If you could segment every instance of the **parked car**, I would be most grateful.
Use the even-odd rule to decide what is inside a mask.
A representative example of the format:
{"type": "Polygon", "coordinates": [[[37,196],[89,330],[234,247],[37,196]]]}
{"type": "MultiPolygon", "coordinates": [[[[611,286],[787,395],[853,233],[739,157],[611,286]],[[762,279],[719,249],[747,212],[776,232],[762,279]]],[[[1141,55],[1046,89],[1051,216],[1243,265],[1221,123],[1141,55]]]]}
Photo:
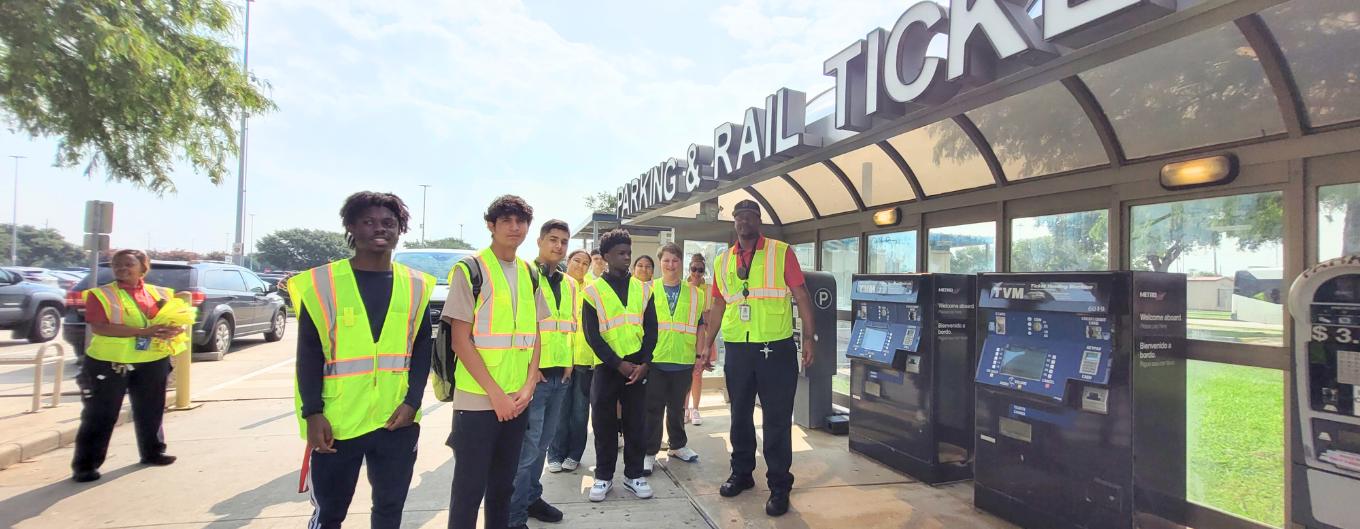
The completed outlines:
{"type": "Polygon", "coordinates": [[[64,290],[71,290],[86,274],[82,273],[58,270],[48,270],[47,274],[54,276],[58,279],[58,287],[64,290]]]}
{"type": "MultiPolygon", "coordinates": [[[[190,293],[194,304],[198,309],[198,317],[193,327],[192,336],[196,359],[218,360],[229,351],[234,339],[263,333],[266,340],[271,342],[283,339],[287,322],[283,299],[276,294],[274,285],[266,283],[248,269],[230,264],[207,262],[175,262],[153,261],[145,282],[190,293]]],[[[83,356],[85,339],[85,308],[83,291],[92,286],[87,276],[66,295],[67,307],[63,336],[83,356]]],[[[112,282],[112,273],[106,262],[100,264],[96,286],[112,282]]]]}
{"type": "Polygon", "coordinates": [[[16,339],[25,339],[33,343],[47,342],[55,338],[61,329],[61,315],[64,310],[64,299],[62,289],[27,280],[20,273],[10,270],[0,269],[0,329],[11,330],[16,339]]]}
{"type": "Polygon", "coordinates": [[[436,283],[429,305],[430,319],[433,326],[438,327],[443,305],[448,296],[449,287],[448,280],[452,267],[460,260],[476,253],[472,250],[432,249],[404,249],[395,251],[393,255],[393,261],[434,276],[436,283]]]}
{"type": "Polygon", "coordinates": [[[60,282],[57,276],[51,274],[48,269],[36,267],[26,267],[13,266],[9,267],[5,267],[6,270],[20,274],[24,280],[60,288],[60,282]]]}

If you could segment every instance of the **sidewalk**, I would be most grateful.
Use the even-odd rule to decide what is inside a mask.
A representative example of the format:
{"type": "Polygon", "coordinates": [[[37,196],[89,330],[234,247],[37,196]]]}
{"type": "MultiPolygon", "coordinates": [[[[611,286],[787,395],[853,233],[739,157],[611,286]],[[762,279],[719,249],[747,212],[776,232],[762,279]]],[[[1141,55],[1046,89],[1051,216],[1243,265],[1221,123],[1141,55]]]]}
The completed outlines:
{"type": "MultiPolygon", "coordinates": [[[[63,344],[67,357],[64,368],[60,406],[53,408],[49,407],[51,390],[56,368],[55,364],[44,366],[42,408],[37,412],[30,412],[34,370],[33,366],[15,365],[0,365],[0,470],[41,454],[72,443],[79,425],[80,405],[79,389],[74,380],[77,369],[69,347],[63,344]]],[[[30,354],[40,348],[38,344],[0,339],[0,354],[30,354]]],[[[119,424],[130,419],[130,409],[125,406],[119,424]]]]}

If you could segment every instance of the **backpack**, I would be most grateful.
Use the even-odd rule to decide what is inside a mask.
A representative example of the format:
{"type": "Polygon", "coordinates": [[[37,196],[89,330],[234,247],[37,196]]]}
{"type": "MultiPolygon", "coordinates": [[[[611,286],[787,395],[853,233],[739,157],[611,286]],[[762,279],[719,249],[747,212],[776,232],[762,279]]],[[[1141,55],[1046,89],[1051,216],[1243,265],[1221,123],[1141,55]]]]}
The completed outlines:
{"type": "MultiPolygon", "coordinates": [[[[434,392],[437,399],[442,402],[452,402],[455,390],[456,353],[452,350],[450,338],[452,332],[451,325],[441,318],[435,333],[431,371],[434,392]]],[[[471,285],[475,305],[480,298],[482,279],[481,268],[476,260],[477,256],[473,255],[461,259],[458,264],[464,264],[471,285]]],[[[539,290],[539,273],[536,266],[528,266],[532,288],[535,293],[539,290]]]]}

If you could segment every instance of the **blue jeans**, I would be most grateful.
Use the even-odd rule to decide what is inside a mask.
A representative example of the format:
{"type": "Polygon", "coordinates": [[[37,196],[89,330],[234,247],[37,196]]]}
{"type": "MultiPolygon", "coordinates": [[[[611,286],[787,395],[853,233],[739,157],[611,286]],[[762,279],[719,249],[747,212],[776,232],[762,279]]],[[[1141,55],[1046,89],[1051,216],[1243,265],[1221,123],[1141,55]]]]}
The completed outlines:
{"type": "Polygon", "coordinates": [[[523,441],[514,482],[514,493],[511,499],[509,528],[527,523],[527,507],[542,496],[543,489],[540,479],[543,471],[547,447],[556,432],[564,402],[570,388],[570,382],[563,382],[559,376],[552,376],[536,385],[533,398],[527,411],[528,421],[527,431],[523,441]]]}
{"type": "Polygon", "coordinates": [[[593,369],[577,366],[570,382],[571,388],[562,408],[560,423],[548,451],[548,461],[559,463],[569,458],[580,463],[583,456],[589,431],[588,425],[590,406],[589,396],[593,373],[593,369]]]}

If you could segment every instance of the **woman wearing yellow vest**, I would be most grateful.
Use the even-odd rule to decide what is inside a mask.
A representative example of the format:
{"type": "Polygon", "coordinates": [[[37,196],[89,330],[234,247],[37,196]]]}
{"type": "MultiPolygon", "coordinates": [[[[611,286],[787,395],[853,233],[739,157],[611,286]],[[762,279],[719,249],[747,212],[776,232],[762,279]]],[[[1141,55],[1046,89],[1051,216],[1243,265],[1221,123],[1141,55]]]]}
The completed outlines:
{"type": "Polygon", "coordinates": [[[771,494],[766,506],[767,515],[780,516],[787,512],[794,477],[789,471],[792,460],[791,422],[800,361],[793,331],[792,300],[796,300],[802,323],[802,367],[811,365],[815,324],[810,300],[796,256],[785,242],[764,238],[761,233],[761,209],[754,200],[742,200],[733,207],[736,242],[716,260],[713,303],[708,316],[708,343],[721,329],[725,350],[724,370],[731,407],[732,474],[719,490],[721,497],[733,497],[754,486],[756,439],[753,418],[755,399],[759,396],[762,409],[763,450],[767,468],[767,481],[771,494]]]}
{"type": "Polygon", "coordinates": [[[428,306],[435,282],[433,277],[391,261],[392,252],[409,225],[409,212],[399,197],[388,193],[359,192],[349,196],[340,212],[354,256],[300,273],[289,280],[291,300],[299,322],[295,402],[300,429],[309,447],[303,475],[310,488],[314,511],[309,528],[339,528],[346,517],[362,465],[366,463],[372,492],[371,528],[399,528],[416,458],[421,401],[431,368],[432,328],[428,306]]]}
{"type": "Polygon", "coordinates": [[[647,382],[646,417],[647,441],[644,474],[649,476],[655,463],[655,455],[660,452],[664,415],[664,428],[668,434],[669,458],[690,462],[697,462],[699,455],[688,446],[684,429],[686,409],[685,404],[691,386],[697,358],[698,336],[703,336],[704,324],[702,316],[707,307],[707,299],[701,288],[683,283],[682,270],[682,250],[675,243],[666,243],[658,253],[663,277],[654,281],[651,291],[654,295],[658,326],[658,337],[647,382]]]}
{"type": "Polygon", "coordinates": [[[506,195],[495,199],[483,217],[491,236],[491,245],[477,254],[470,265],[480,268],[480,288],[473,289],[468,259],[455,264],[450,274],[450,290],[441,317],[450,323],[451,346],[456,355],[454,407],[454,432],[449,442],[456,452],[449,519],[449,529],[474,529],[485,497],[485,528],[502,529],[508,527],[514,483],[530,415],[523,412],[530,406],[539,377],[540,324],[552,316],[538,283],[543,280],[530,265],[515,255],[527,234],[534,210],[518,196],[506,195]]]}
{"type": "MultiPolygon", "coordinates": [[[[594,367],[601,363],[585,341],[583,333],[578,324],[578,330],[573,335],[573,374],[570,381],[571,387],[561,413],[561,420],[555,438],[549,448],[547,470],[551,472],[573,471],[578,468],[582,459],[588,435],[590,386],[593,379],[594,367]]],[[[577,283],[578,291],[582,291],[587,283],[587,273],[591,265],[591,254],[583,250],[575,250],[568,256],[566,276],[577,283]]],[[[584,296],[578,296],[577,322],[584,296]]]]}
{"type": "Polygon", "coordinates": [[[151,267],[147,254],[138,250],[119,250],[111,260],[114,282],[86,291],[87,322],[93,337],[88,347],[77,381],[82,389],[83,406],[72,465],[73,479],[79,483],[100,479],[99,468],[105,460],[108,446],[125,394],[130,397],[139,451],[142,464],[163,466],[174,463],[175,457],[164,454],[166,447],[161,429],[170,362],[167,357],[182,351],[172,351],[169,340],[183,332],[183,328],[148,324],[163,302],[173,295],[173,290],[144,283],[143,279],[151,267]]]}
{"type": "Polygon", "coordinates": [[[604,275],[585,288],[581,320],[586,341],[605,366],[595,373],[592,382],[591,399],[596,455],[595,481],[589,492],[589,500],[596,502],[603,501],[613,486],[612,481],[618,456],[618,431],[622,428],[624,441],[624,487],[640,498],[651,498],[652,490],[643,474],[645,438],[645,419],[646,377],[657,338],[657,315],[650,293],[650,285],[630,276],[631,238],[625,230],[613,230],[600,237],[600,249],[609,268],[604,275]],[[615,413],[621,405],[622,421],[615,413]]]}
{"type": "MultiPolygon", "coordinates": [[[[707,371],[713,371],[717,357],[717,352],[712,342],[707,342],[701,339],[697,345],[698,355],[693,371],[690,394],[691,404],[687,414],[687,421],[696,426],[702,425],[702,418],[698,409],[701,400],[703,373],[707,371]]],[[[708,284],[705,279],[706,263],[704,256],[700,253],[696,253],[691,256],[687,284],[697,287],[705,298],[705,308],[711,305],[712,295],[708,284]]],[[[700,338],[705,338],[701,332],[700,338]]]]}

